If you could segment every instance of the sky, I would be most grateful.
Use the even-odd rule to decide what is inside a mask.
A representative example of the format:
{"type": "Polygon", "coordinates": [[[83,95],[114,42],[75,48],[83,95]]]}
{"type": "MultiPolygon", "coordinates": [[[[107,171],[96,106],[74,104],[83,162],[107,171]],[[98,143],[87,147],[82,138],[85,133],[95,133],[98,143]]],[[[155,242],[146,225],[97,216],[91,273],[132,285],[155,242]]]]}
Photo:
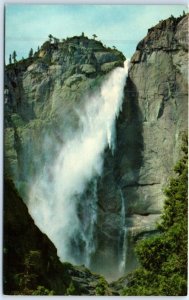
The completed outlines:
{"type": "Polygon", "coordinates": [[[186,5],[96,5],[76,5],[49,4],[45,5],[33,4],[7,4],[5,7],[5,53],[6,63],[10,54],[16,49],[18,60],[27,57],[31,48],[35,50],[47,40],[49,34],[61,39],[81,34],[83,31],[90,39],[94,33],[105,45],[110,47],[114,46],[118,49],[123,52],[128,59],[133,55],[139,41],[146,36],[148,28],[157,24],[160,20],[168,18],[172,15],[176,17],[183,14],[183,10],[188,11],[186,5]]]}

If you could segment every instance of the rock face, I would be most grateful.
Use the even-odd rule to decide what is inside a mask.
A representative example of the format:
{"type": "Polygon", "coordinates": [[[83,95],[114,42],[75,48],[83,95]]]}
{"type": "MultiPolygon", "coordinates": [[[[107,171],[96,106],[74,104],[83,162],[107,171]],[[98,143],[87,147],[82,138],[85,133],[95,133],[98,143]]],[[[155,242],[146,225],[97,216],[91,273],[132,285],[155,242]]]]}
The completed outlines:
{"type": "Polygon", "coordinates": [[[104,175],[100,183],[99,192],[99,241],[98,250],[107,264],[115,265],[115,254],[119,255],[118,247],[121,247],[125,258],[125,272],[131,271],[137,264],[134,254],[133,247],[138,239],[150,234],[155,234],[155,225],[161,213],[164,201],[163,189],[179,154],[180,139],[183,131],[187,130],[188,88],[188,16],[176,19],[171,18],[161,22],[149,30],[147,36],[138,44],[137,49],[131,60],[129,72],[125,88],[125,97],[122,111],[117,122],[117,150],[113,157],[108,151],[105,158],[104,175]],[[121,204],[124,199],[125,205],[125,222],[126,232],[120,233],[117,224],[121,222],[123,211],[121,204]],[[111,253],[112,258],[106,256],[107,244],[112,245],[115,253],[111,253]],[[127,236],[125,242],[123,236],[127,236]]]}
{"type": "Polygon", "coordinates": [[[35,167],[44,164],[41,160],[37,158],[37,154],[43,151],[42,139],[50,137],[47,146],[51,148],[52,157],[60,144],[78,128],[78,111],[85,100],[83,95],[90,94],[94,92],[106,74],[117,66],[122,66],[125,59],[122,53],[115,49],[105,47],[101,42],[82,36],[77,37],[70,38],[60,43],[54,43],[48,42],[44,43],[39,51],[34,54],[34,57],[7,66],[5,73],[5,126],[6,130],[5,139],[5,167],[7,172],[13,175],[14,179],[18,184],[24,197],[25,183],[29,181],[28,174],[35,173],[35,167]]]}

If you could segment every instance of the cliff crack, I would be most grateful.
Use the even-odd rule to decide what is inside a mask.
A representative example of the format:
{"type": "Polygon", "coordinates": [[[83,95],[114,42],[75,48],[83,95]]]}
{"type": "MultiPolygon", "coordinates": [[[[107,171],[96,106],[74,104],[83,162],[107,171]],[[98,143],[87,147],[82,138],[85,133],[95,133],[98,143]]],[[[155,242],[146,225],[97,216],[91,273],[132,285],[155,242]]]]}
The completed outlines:
{"type": "Polygon", "coordinates": [[[160,182],[145,183],[142,183],[135,182],[128,184],[124,185],[124,187],[130,187],[145,186],[151,186],[161,184],[160,182]]]}

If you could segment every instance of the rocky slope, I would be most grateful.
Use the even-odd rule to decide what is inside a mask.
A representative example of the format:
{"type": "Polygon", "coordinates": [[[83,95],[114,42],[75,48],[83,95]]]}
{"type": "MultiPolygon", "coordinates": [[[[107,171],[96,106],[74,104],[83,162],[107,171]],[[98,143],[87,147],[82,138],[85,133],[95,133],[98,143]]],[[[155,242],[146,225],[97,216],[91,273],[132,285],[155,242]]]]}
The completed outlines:
{"type": "MultiPolygon", "coordinates": [[[[92,273],[83,266],[75,266],[75,267],[68,263],[61,263],[57,255],[57,251],[55,247],[45,234],[44,234],[37,228],[28,212],[26,205],[23,202],[15,188],[13,182],[9,179],[5,179],[4,192],[4,213],[3,258],[3,274],[4,294],[9,295],[30,295],[34,292],[36,292],[39,287],[43,287],[55,295],[94,295],[98,294],[98,289],[102,280],[102,276],[92,273]]],[[[112,295],[112,291],[104,279],[103,280],[106,285],[106,290],[103,291],[108,295],[112,295]]],[[[45,295],[43,288],[41,295],[45,295]]]]}
{"type": "Polygon", "coordinates": [[[180,18],[168,18],[149,30],[147,36],[138,44],[136,52],[132,57],[125,89],[125,97],[122,111],[117,122],[117,151],[113,157],[108,151],[105,161],[104,175],[100,183],[99,194],[100,207],[99,212],[99,250],[107,264],[117,264],[113,259],[119,253],[118,249],[119,245],[123,249],[126,263],[125,267],[126,273],[137,265],[133,248],[138,239],[155,233],[155,225],[161,213],[164,199],[162,191],[171,173],[172,168],[178,157],[182,131],[187,130],[188,84],[188,15],[180,18]],[[124,231],[122,235],[122,244],[120,244],[120,235],[117,224],[121,222],[123,212],[121,204],[124,199],[125,205],[125,223],[127,239],[124,243],[124,231]],[[110,258],[106,256],[107,244],[114,245],[110,258]]]}

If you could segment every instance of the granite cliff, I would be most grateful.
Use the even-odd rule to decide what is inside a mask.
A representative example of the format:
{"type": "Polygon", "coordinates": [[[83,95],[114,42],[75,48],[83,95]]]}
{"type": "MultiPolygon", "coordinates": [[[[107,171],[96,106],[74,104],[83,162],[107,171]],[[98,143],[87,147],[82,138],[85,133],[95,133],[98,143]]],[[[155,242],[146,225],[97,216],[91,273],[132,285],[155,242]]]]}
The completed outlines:
{"type": "MultiPolygon", "coordinates": [[[[70,38],[58,43],[45,42],[39,50],[34,56],[29,58],[7,66],[5,70],[5,88],[4,92],[5,108],[5,168],[8,173],[12,174],[18,185],[23,185],[21,189],[24,193],[24,186],[28,181],[30,175],[35,173],[35,167],[45,164],[41,159],[37,160],[37,155],[43,151],[42,139],[50,137],[48,147],[51,147],[52,157],[55,152],[55,149],[78,127],[78,117],[77,110],[82,107],[85,100],[83,97],[86,93],[90,95],[96,90],[106,74],[118,66],[122,66],[125,59],[124,55],[117,50],[105,47],[101,42],[83,36],[70,38]]],[[[44,157],[43,160],[49,159],[44,157]]]]}
{"type": "MultiPolygon", "coordinates": [[[[137,264],[133,248],[137,240],[150,234],[155,234],[156,223],[159,219],[164,201],[163,190],[171,173],[172,167],[178,158],[182,132],[187,130],[188,84],[188,16],[177,18],[170,18],[149,29],[147,35],[138,45],[135,53],[131,59],[129,71],[125,89],[125,95],[122,111],[117,122],[117,149],[113,157],[109,151],[105,157],[104,175],[100,183],[99,194],[99,200],[102,209],[99,209],[99,222],[101,226],[98,252],[100,250],[106,261],[105,250],[107,246],[107,239],[109,244],[114,244],[111,263],[115,255],[115,251],[119,252],[116,247],[120,241],[120,234],[117,230],[116,222],[121,222],[122,214],[122,200],[125,204],[125,220],[121,246],[125,252],[125,272],[131,271],[137,264]]],[[[109,264],[107,257],[107,265],[109,264]]]]}
{"type": "MultiPolygon", "coordinates": [[[[164,198],[162,191],[171,173],[172,168],[178,157],[181,133],[187,129],[187,81],[188,77],[187,62],[188,43],[187,38],[188,16],[177,18],[172,17],[163,21],[149,30],[147,35],[138,45],[135,53],[131,59],[128,76],[125,84],[122,110],[116,121],[116,148],[113,153],[107,146],[104,155],[104,164],[102,176],[96,179],[97,215],[93,239],[95,243],[95,250],[91,256],[90,265],[91,269],[104,275],[109,279],[114,279],[136,267],[137,263],[133,249],[137,240],[149,235],[156,233],[155,225],[159,218],[162,210],[164,198]]],[[[68,39],[61,43],[46,42],[34,56],[6,67],[5,75],[5,172],[11,176],[27,205],[27,194],[31,181],[47,162],[51,162],[53,157],[58,155],[61,146],[77,129],[79,125],[78,111],[83,110],[86,93],[88,98],[99,90],[102,83],[113,69],[123,66],[125,58],[122,53],[115,49],[107,48],[100,42],[81,36],[68,39]]],[[[84,191],[83,200],[90,194],[90,187],[84,191]]],[[[82,219],[84,207],[77,212],[82,219]]]]}

